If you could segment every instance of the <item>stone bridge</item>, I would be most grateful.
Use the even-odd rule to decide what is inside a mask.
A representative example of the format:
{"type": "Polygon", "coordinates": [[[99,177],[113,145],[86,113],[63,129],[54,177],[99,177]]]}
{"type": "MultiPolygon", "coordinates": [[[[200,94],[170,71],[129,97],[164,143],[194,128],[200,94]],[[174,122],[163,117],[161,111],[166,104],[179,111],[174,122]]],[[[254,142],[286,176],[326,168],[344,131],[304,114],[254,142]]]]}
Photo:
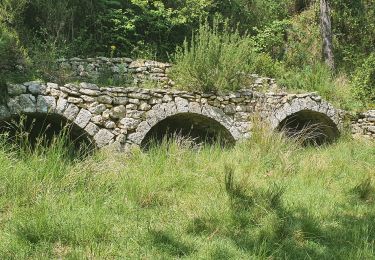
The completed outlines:
{"type": "Polygon", "coordinates": [[[35,119],[35,123],[39,129],[48,124],[55,131],[61,130],[61,123],[71,125],[71,135],[78,137],[84,137],[90,140],[99,148],[112,144],[116,144],[124,148],[134,145],[142,146],[147,144],[153,138],[161,139],[167,133],[178,132],[203,140],[224,140],[231,143],[251,137],[252,125],[252,117],[257,115],[263,120],[267,121],[272,129],[300,130],[304,127],[314,124],[319,125],[315,139],[318,143],[333,141],[339,134],[343,124],[344,112],[335,108],[315,93],[298,94],[276,93],[270,92],[264,93],[248,89],[222,95],[162,89],[146,89],[130,87],[126,88],[118,87],[100,88],[96,85],[87,83],[59,85],[54,83],[29,82],[22,84],[8,84],[6,104],[0,105],[0,121],[7,122],[24,114],[31,118],[35,119]]]}

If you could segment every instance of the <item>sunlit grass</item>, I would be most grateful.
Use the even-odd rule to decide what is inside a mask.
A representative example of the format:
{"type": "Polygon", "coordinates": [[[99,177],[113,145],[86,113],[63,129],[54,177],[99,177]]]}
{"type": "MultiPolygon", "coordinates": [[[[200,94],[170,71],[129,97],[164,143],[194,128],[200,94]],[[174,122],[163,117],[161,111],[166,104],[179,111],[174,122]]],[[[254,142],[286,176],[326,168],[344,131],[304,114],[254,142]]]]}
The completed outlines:
{"type": "Polygon", "coordinates": [[[317,259],[371,259],[375,252],[375,189],[375,147],[373,143],[343,137],[334,144],[317,148],[309,147],[305,148],[279,134],[274,134],[258,126],[250,140],[239,143],[233,148],[223,149],[220,145],[202,146],[193,149],[182,141],[166,141],[157,147],[152,147],[146,152],[136,149],[129,154],[120,154],[107,149],[80,160],[64,160],[61,155],[63,151],[52,144],[50,148],[39,148],[45,152],[16,152],[1,140],[0,149],[0,259],[83,258],[132,258],[163,259],[184,257],[194,259],[263,259],[268,257],[294,259],[312,258],[317,259]]]}

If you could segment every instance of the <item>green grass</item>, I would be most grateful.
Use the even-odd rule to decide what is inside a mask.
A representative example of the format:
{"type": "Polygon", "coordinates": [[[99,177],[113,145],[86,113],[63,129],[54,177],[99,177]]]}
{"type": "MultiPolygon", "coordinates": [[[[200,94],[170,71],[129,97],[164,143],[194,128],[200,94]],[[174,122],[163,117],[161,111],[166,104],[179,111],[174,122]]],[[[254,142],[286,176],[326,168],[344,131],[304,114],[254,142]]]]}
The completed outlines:
{"type": "Polygon", "coordinates": [[[78,259],[86,258],[103,259],[135,258],[150,259],[168,259],[177,258],[202,259],[375,259],[375,147],[373,143],[343,137],[336,143],[326,147],[304,148],[291,141],[286,140],[280,135],[257,129],[252,139],[238,144],[234,148],[223,149],[218,146],[209,146],[198,149],[189,149],[177,142],[165,143],[158,147],[152,148],[146,153],[136,150],[129,154],[118,154],[108,150],[103,150],[82,160],[73,161],[66,158],[58,143],[49,148],[39,148],[33,152],[19,152],[2,141],[0,147],[0,259],[38,259],[55,258],[78,259]]]}

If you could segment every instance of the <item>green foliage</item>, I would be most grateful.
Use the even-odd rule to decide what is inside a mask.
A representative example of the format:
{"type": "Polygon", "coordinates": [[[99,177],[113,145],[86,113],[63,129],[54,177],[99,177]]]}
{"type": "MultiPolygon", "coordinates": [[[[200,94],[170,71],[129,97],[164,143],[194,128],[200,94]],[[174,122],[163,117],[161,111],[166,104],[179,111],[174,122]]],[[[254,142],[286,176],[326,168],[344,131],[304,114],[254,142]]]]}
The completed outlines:
{"type": "Polygon", "coordinates": [[[362,66],[358,67],[354,74],[353,80],[353,84],[357,93],[358,97],[359,96],[363,102],[371,102],[375,105],[375,53],[374,51],[367,59],[366,58],[362,66]]]}
{"type": "Polygon", "coordinates": [[[20,44],[19,40],[18,35],[15,31],[8,29],[4,24],[0,23],[0,71],[6,70],[10,71],[10,70],[14,69],[16,65],[21,65],[25,63],[26,53],[20,44]]]}
{"type": "Polygon", "coordinates": [[[344,1],[340,0],[332,0],[332,9],[333,29],[335,40],[334,44],[335,50],[336,63],[343,69],[349,72],[353,72],[353,66],[360,66],[363,62],[371,53],[375,51],[375,1],[373,0],[344,1]]]}
{"type": "Polygon", "coordinates": [[[290,20],[284,20],[280,21],[276,20],[263,29],[261,30],[257,29],[257,33],[254,39],[256,43],[257,48],[262,52],[268,53],[273,59],[279,60],[283,58],[285,50],[285,40],[287,36],[287,31],[290,26],[290,20]]]}
{"type": "Polygon", "coordinates": [[[0,259],[75,258],[140,258],[167,259],[183,257],[194,259],[218,258],[247,259],[282,259],[329,258],[371,259],[374,251],[375,231],[375,207],[373,201],[373,184],[369,185],[368,177],[373,175],[374,164],[373,157],[375,150],[373,144],[363,141],[342,139],[330,146],[318,148],[302,148],[276,134],[258,127],[254,131],[254,138],[238,144],[230,149],[224,149],[217,145],[191,150],[177,142],[165,143],[144,153],[137,150],[125,155],[105,150],[79,161],[66,160],[66,153],[57,142],[48,148],[39,147],[31,153],[27,148],[23,154],[13,150],[1,138],[0,145],[0,206],[1,210],[0,231],[0,259]]]}
{"type": "Polygon", "coordinates": [[[191,42],[185,41],[182,48],[177,48],[176,52],[173,58],[174,65],[171,75],[178,85],[188,88],[190,90],[200,90],[206,92],[212,91],[233,90],[238,90],[243,82],[245,74],[249,72],[249,66],[251,58],[253,54],[254,43],[252,39],[246,35],[242,37],[238,31],[233,31],[228,28],[226,24],[220,25],[218,21],[214,21],[212,27],[206,22],[201,25],[198,31],[192,38],[191,42]]]}

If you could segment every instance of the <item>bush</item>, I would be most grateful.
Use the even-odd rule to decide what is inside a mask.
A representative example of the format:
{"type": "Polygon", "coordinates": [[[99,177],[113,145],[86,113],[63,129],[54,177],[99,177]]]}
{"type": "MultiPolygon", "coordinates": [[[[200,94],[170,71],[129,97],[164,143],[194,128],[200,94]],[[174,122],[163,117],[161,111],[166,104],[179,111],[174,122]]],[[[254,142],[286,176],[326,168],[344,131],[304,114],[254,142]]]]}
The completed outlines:
{"type": "Polygon", "coordinates": [[[177,85],[193,90],[205,91],[234,90],[239,89],[244,80],[244,74],[249,72],[249,65],[254,55],[254,43],[252,39],[246,35],[242,36],[236,31],[231,30],[224,24],[220,24],[215,20],[212,27],[206,22],[200,25],[198,32],[192,38],[190,44],[185,40],[183,46],[177,49],[172,61],[175,65],[170,76],[176,81],[177,85]]]}
{"type": "Polygon", "coordinates": [[[372,53],[356,71],[353,78],[353,85],[355,89],[357,95],[362,101],[366,103],[370,103],[374,104],[375,100],[375,52],[372,53]]]}
{"type": "Polygon", "coordinates": [[[23,64],[25,62],[26,54],[25,50],[21,47],[17,33],[12,30],[8,29],[5,25],[0,23],[0,71],[9,70],[13,69],[17,65],[23,64]]]}

